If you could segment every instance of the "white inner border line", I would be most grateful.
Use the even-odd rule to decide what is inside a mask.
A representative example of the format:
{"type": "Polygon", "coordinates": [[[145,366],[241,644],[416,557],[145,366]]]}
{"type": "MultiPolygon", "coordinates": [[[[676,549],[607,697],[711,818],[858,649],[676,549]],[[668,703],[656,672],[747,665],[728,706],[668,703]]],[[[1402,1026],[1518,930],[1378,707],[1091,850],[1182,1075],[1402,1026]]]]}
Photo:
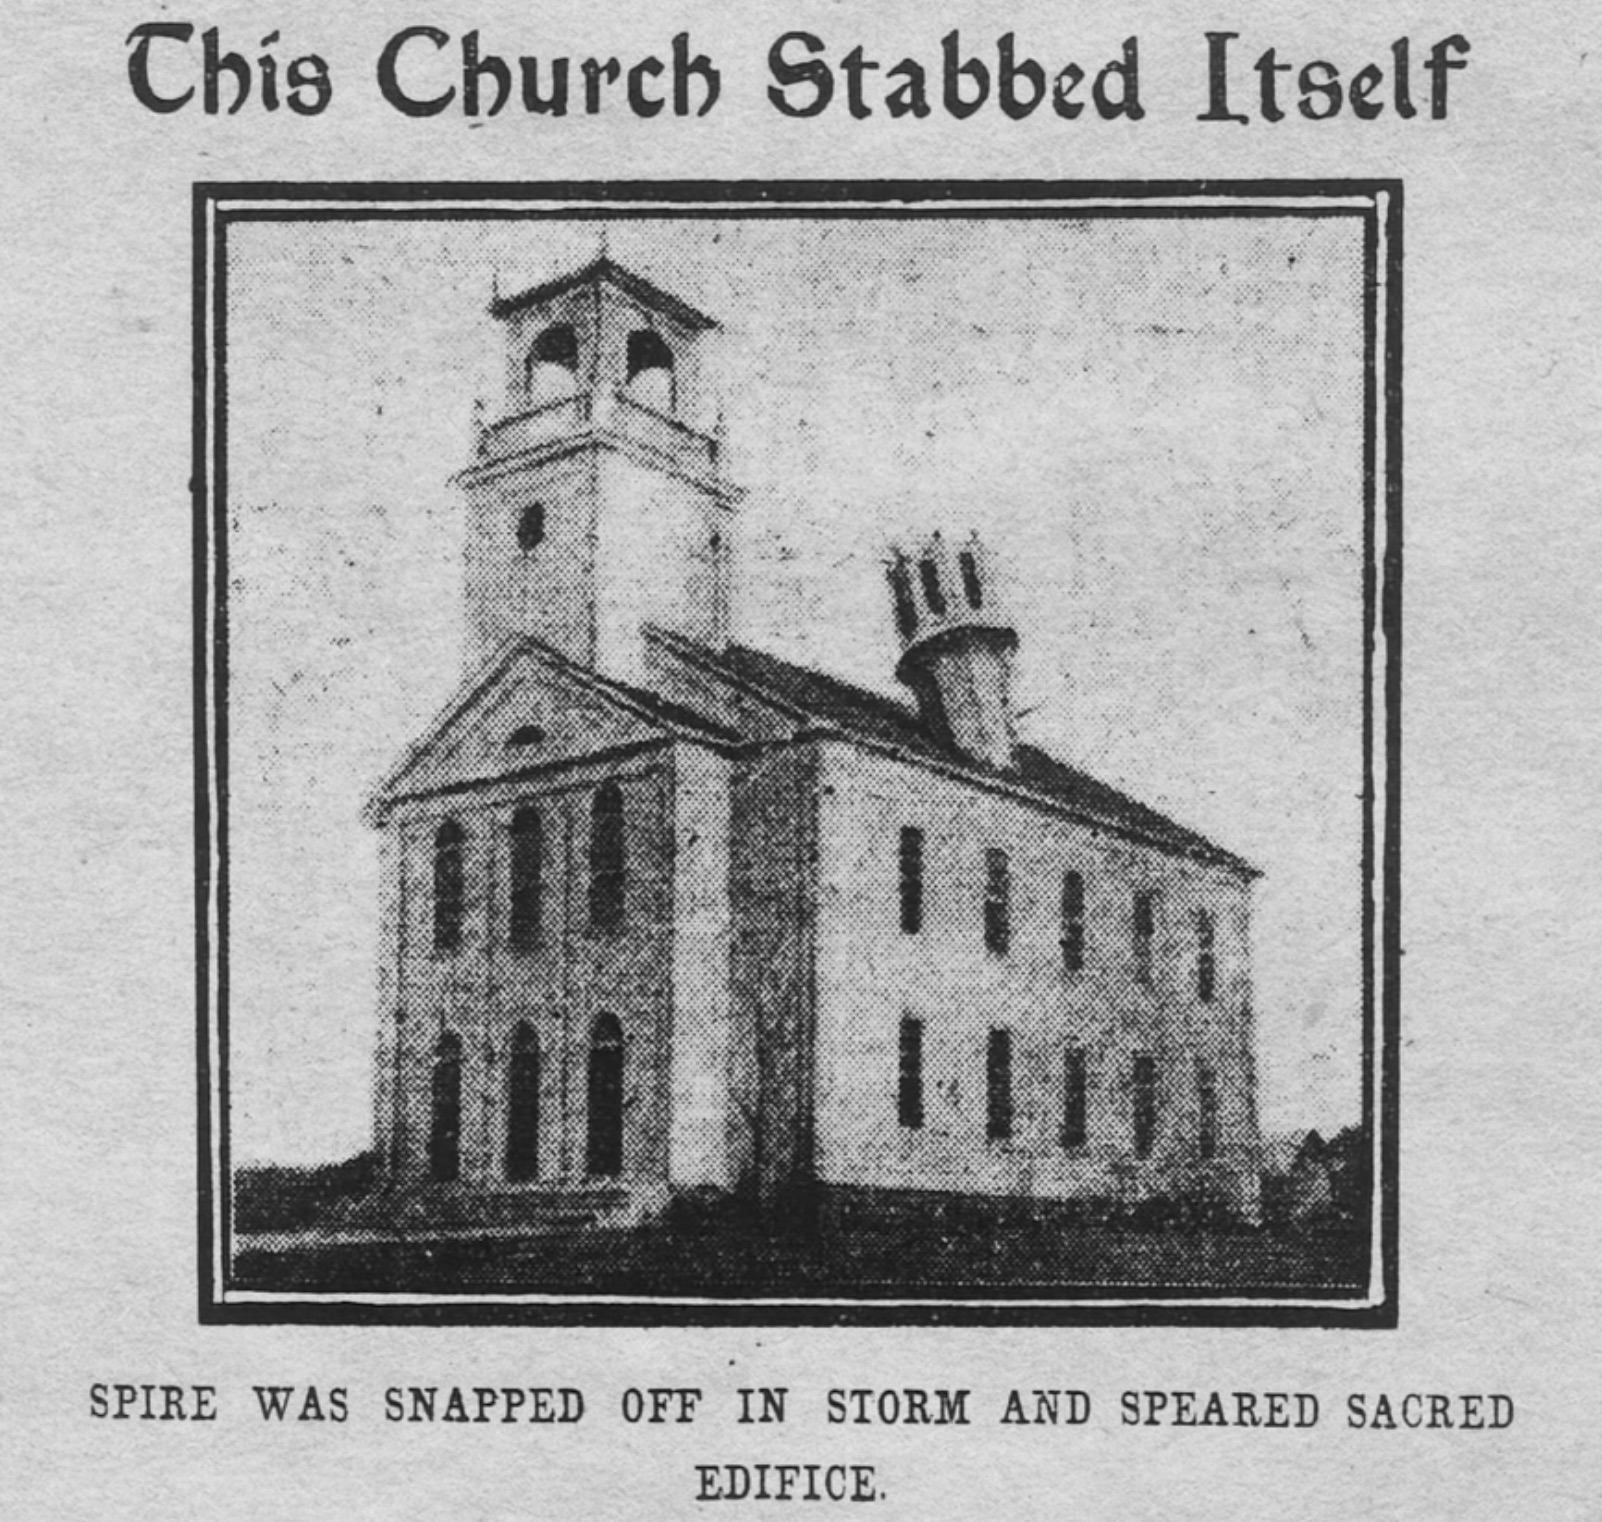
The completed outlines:
{"type": "Polygon", "coordinates": [[[1199,192],[1193,195],[977,198],[893,196],[870,200],[764,199],[757,195],[727,199],[425,197],[396,199],[277,196],[206,198],[202,326],[209,363],[205,395],[207,516],[206,631],[209,641],[204,709],[209,747],[211,889],[206,907],[210,944],[207,985],[211,1003],[207,1037],[211,1115],[212,1301],[219,1305],[268,1305],[486,1308],[618,1306],[803,1310],[814,1308],[945,1310],[957,1324],[974,1312],[1040,1309],[1058,1311],[1217,1309],[1359,1311],[1384,1305],[1383,1112],[1386,811],[1388,806],[1386,677],[1391,649],[1384,621],[1386,559],[1390,550],[1386,393],[1390,287],[1387,270],[1390,193],[1379,187],[1374,192],[1330,195],[1199,192]],[[231,1184],[221,1174],[221,1143],[227,1121],[221,1099],[219,870],[220,809],[216,737],[216,636],[219,628],[214,535],[218,449],[216,406],[219,372],[214,312],[218,261],[217,217],[259,211],[336,216],[374,210],[431,215],[451,212],[467,220],[488,210],[559,215],[581,208],[613,213],[639,211],[733,218],[871,211],[890,216],[933,210],[968,211],[1005,217],[1009,211],[1049,209],[1127,213],[1147,208],[1183,212],[1196,209],[1347,212],[1375,217],[1373,488],[1374,653],[1369,697],[1373,700],[1374,880],[1362,890],[1374,896],[1372,1045],[1372,1207],[1368,1293],[1357,1298],[1276,1298],[1230,1295],[1148,1298],[1039,1299],[648,1296],[581,1294],[436,1294],[416,1292],[279,1292],[225,1288],[224,1192],[231,1184]]]}

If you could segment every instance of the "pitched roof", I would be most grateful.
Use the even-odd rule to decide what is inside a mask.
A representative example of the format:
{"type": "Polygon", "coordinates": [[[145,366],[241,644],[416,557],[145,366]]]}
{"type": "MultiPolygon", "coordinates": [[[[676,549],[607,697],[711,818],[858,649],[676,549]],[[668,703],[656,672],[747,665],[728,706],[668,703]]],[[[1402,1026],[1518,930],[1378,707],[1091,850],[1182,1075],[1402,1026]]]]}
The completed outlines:
{"type": "Polygon", "coordinates": [[[489,310],[494,317],[503,319],[531,306],[541,305],[585,284],[606,281],[644,305],[669,315],[691,330],[703,331],[719,327],[717,320],[645,278],[603,256],[572,272],[492,301],[489,310]]]}
{"type": "Polygon", "coordinates": [[[1111,786],[1029,744],[1017,747],[1013,767],[999,769],[980,763],[942,742],[924,726],[914,706],[743,645],[731,644],[719,650],[655,629],[652,637],[705,672],[731,681],[845,737],[934,762],[970,775],[975,780],[1020,790],[1075,811],[1120,833],[1132,834],[1171,853],[1192,857],[1257,877],[1261,872],[1242,858],[1111,786]]]}

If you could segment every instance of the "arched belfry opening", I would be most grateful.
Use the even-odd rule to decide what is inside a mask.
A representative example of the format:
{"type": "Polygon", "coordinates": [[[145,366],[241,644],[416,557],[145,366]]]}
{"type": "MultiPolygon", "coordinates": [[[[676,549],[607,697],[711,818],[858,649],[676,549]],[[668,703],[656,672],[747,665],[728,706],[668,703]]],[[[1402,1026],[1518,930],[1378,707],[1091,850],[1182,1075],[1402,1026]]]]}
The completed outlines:
{"type": "Polygon", "coordinates": [[[576,391],[578,382],[578,337],[573,323],[562,322],[549,325],[537,335],[529,349],[525,369],[527,404],[532,408],[570,396],[576,391]]]}
{"type": "Polygon", "coordinates": [[[672,413],[676,403],[673,351],[661,334],[651,329],[636,329],[628,334],[626,352],[626,386],[630,398],[661,412],[672,413]]]}

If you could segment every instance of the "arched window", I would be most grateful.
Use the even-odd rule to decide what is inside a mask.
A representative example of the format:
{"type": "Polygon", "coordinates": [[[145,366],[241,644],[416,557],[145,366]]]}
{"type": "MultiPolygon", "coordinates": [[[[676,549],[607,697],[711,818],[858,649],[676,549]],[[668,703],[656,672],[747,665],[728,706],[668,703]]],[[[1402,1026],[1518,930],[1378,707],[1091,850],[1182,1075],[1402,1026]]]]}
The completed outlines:
{"type": "Polygon", "coordinates": [[[986,1071],[987,1085],[987,1135],[992,1140],[1006,1140],[1012,1138],[1014,1126],[1012,1053],[1012,1033],[1004,1028],[992,1028],[988,1034],[986,1071]]]}
{"type": "Polygon", "coordinates": [[[1196,982],[1198,1000],[1204,1003],[1210,1003],[1214,996],[1216,980],[1215,925],[1213,914],[1207,909],[1197,911],[1195,923],[1197,943],[1196,982]]]}
{"type": "Polygon", "coordinates": [[[939,573],[939,567],[932,558],[925,558],[919,562],[919,571],[926,602],[932,613],[939,617],[944,616],[947,611],[947,604],[939,573]]]}
{"type": "Polygon", "coordinates": [[[1201,1158],[1212,1159],[1217,1155],[1219,1144],[1219,1098],[1216,1074],[1211,1065],[1203,1063],[1198,1066],[1198,1151],[1201,1158]]]}
{"type": "Polygon", "coordinates": [[[1009,858],[1006,850],[991,848],[986,851],[986,877],[984,907],[984,942],[988,950],[999,955],[1007,952],[1010,945],[1010,915],[1011,887],[1009,858]]]}
{"type": "Polygon", "coordinates": [[[452,1032],[445,1032],[436,1046],[432,1080],[432,1106],[429,1145],[429,1173],[434,1182],[452,1182],[460,1176],[461,1073],[462,1051],[460,1038],[452,1032]]]}
{"type": "Polygon", "coordinates": [[[1132,1115],[1133,1149],[1136,1157],[1143,1159],[1151,1155],[1156,1138],[1158,1107],[1156,1059],[1147,1053],[1134,1057],[1132,1072],[1132,1115]]]}
{"type": "Polygon", "coordinates": [[[924,1121],[923,1021],[909,1017],[903,1017],[900,1024],[898,1103],[898,1118],[901,1126],[911,1129],[922,1128],[924,1121]]]}
{"type": "Polygon", "coordinates": [[[516,1027],[512,1041],[507,1083],[507,1110],[506,1177],[513,1182],[532,1180],[538,1176],[540,1057],[537,1037],[529,1025],[524,1021],[516,1027]]]}
{"type": "Polygon", "coordinates": [[[610,780],[600,784],[593,797],[591,818],[589,908],[592,929],[606,931],[618,929],[624,919],[626,899],[626,834],[623,796],[618,783],[610,780]]]}
{"type": "Polygon", "coordinates": [[[519,518],[516,534],[519,550],[525,554],[530,553],[542,543],[545,536],[545,508],[542,502],[531,502],[524,507],[519,518]]]}
{"type": "Polygon", "coordinates": [[[529,407],[537,407],[569,395],[575,390],[578,365],[578,347],[576,331],[570,323],[560,323],[547,328],[538,335],[530,349],[526,363],[526,383],[529,407]]]}
{"type": "Polygon", "coordinates": [[[672,350],[659,333],[645,328],[630,333],[627,342],[627,386],[630,396],[648,406],[663,412],[672,412],[675,407],[674,376],[674,358],[672,350]]]}
{"type": "Polygon", "coordinates": [[[1070,1047],[1063,1054],[1063,1109],[1061,1138],[1064,1149],[1075,1149],[1085,1145],[1087,1138],[1087,1064],[1085,1051],[1076,1047],[1070,1047]]]}
{"type": "Polygon", "coordinates": [[[1084,877],[1079,871],[1068,871],[1063,875],[1061,899],[1061,945],[1065,971],[1078,974],[1084,968],[1085,898],[1084,877]]]}
{"type": "Polygon", "coordinates": [[[1156,924],[1156,893],[1151,890],[1137,890],[1133,897],[1132,929],[1134,969],[1136,980],[1143,985],[1151,985],[1153,976],[1153,952],[1156,924]]]}
{"type": "Polygon", "coordinates": [[[899,889],[900,925],[903,933],[914,934],[922,929],[924,907],[924,831],[916,826],[903,826],[900,833],[899,862],[899,889]]]}
{"type": "Polygon", "coordinates": [[[510,833],[509,941],[515,949],[528,949],[537,943],[540,931],[542,844],[541,818],[534,807],[522,807],[513,814],[510,833]]]}
{"type": "Polygon", "coordinates": [[[624,1047],[621,1027],[615,1016],[604,1012],[596,1020],[593,1028],[587,1078],[587,1170],[592,1176],[615,1177],[622,1171],[624,1047]]]}
{"type": "Polygon", "coordinates": [[[466,836],[462,826],[453,820],[446,820],[436,831],[433,852],[433,941],[436,950],[450,952],[459,948],[462,938],[465,904],[465,883],[464,860],[466,836]]]}

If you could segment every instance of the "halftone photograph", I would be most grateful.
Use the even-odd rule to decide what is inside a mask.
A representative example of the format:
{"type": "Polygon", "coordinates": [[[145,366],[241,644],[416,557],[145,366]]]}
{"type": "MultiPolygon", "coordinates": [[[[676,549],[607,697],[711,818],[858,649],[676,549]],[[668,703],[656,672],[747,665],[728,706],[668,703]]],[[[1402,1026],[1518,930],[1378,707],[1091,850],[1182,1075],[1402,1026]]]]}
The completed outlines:
{"type": "Polygon", "coordinates": [[[1400,199],[1385,183],[704,185],[199,187],[195,198],[202,1315],[217,1320],[1386,1324],[1394,1323],[1400,475],[1400,199]]]}

